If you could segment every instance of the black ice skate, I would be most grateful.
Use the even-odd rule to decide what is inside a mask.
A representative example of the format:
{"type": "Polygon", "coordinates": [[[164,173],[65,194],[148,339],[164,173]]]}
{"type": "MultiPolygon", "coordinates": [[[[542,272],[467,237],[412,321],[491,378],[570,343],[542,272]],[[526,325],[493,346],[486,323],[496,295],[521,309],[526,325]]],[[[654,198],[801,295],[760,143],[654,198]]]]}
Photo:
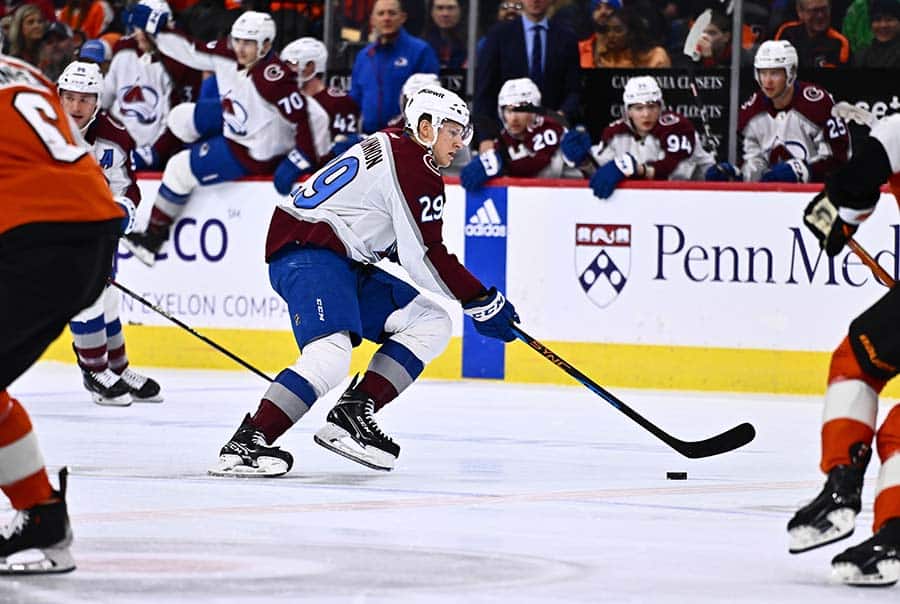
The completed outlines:
{"type": "Polygon", "coordinates": [[[832,573],[835,579],[849,585],[886,587],[896,584],[900,575],[900,518],[886,521],[881,529],[870,538],[836,556],[832,561],[832,573]]]}
{"type": "Polygon", "coordinates": [[[126,234],[121,240],[128,250],[132,252],[136,258],[146,265],[152,267],[155,263],[156,255],[167,240],[169,236],[169,227],[161,227],[150,225],[146,232],[134,232],[126,234]]]}
{"type": "Polygon", "coordinates": [[[861,508],[861,495],[865,470],[871,456],[871,449],[867,444],[857,443],[851,447],[851,464],[837,466],[830,471],[823,489],[813,501],[799,510],[789,522],[787,527],[790,537],[789,552],[795,554],[808,551],[848,537],[853,534],[855,527],[855,519],[861,508]]]}
{"type": "Polygon", "coordinates": [[[374,419],[374,402],[363,393],[356,389],[356,377],[349,387],[332,410],[328,413],[326,425],[316,432],[314,439],[316,443],[345,457],[373,469],[388,471],[392,470],[401,448],[381,431],[374,419]]]}
{"type": "Polygon", "coordinates": [[[164,400],[161,394],[161,389],[159,384],[153,379],[133,371],[130,367],[127,367],[119,376],[126,384],[130,390],[131,397],[134,402],[161,402],[164,400]]]}
{"type": "Polygon", "coordinates": [[[125,381],[108,368],[101,371],[92,371],[82,368],[83,382],[86,389],[91,393],[92,399],[96,404],[106,406],[129,406],[132,402],[131,389],[125,381]]]}
{"type": "Polygon", "coordinates": [[[67,467],[59,471],[59,491],[54,491],[53,495],[58,501],[51,503],[37,505],[27,509],[18,511],[9,524],[0,530],[0,575],[62,573],[75,570],[75,563],[69,551],[72,537],[65,498],[67,483],[67,467]]]}
{"type": "Polygon", "coordinates": [[[207,471],[210,475],[217,476],[261,477],[273,477],[283,475],[291,469],[293,463],[293,459],[291,454],[276,447],[269,446],[263,433],[254,427],[251,422],[251,418],[248,413],[232,438],[220,451],[219,464],[207,471]]]}

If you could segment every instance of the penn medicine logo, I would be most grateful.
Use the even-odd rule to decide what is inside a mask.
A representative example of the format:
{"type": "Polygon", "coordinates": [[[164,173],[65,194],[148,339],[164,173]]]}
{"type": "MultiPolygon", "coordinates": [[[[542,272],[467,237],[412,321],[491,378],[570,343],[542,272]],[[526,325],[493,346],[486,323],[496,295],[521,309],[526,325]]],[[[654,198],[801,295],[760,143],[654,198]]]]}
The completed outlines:
{"type": "Polygon", "coordinates": [[[465,227],[465,234],[468,236],[485,237],[506,237],[506,228],[500,216],[493,199],[487,198],[483,203],[469,219],[468,223],[465,227]]]}
{"type": "Polygon", "coordinates": [[[593,303],[602,308],[607,306],[613,302],[626,285],[630,268],[631,234],[631,225],[601,224],[590,224],[578,223],[575,229],[575,273],[580,285],[593,303]]]}

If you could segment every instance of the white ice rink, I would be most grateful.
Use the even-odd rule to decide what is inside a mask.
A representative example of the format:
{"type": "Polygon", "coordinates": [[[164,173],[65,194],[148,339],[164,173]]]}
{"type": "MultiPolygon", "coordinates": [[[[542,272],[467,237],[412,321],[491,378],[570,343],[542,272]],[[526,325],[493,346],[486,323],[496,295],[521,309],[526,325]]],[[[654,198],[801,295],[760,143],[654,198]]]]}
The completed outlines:
{"type": "Polygon", "coordinates": [[[403,447],[396,469],[390,473],[370,471],[318,447],[311,439],[338,393],[321,402],[278,442],[295,456],[295,467],[286,477],[266,480],[211,478],[205,473],[246,412],[254,410],[267,384],[250,373],[159,370],[149,372],[163,384],[166,402],[108,409],[90,403],[75,365],[39,364],[9,389],[29,409],[49,467],[70,466],[69,503],[75,535],[73,551],[79,569],[69,575],[0,580],[0,603],[252,603],[291,602],[419,603],[730,602],[897,602],[900,588],[861,589],[828,583],[830,557],[870,535],[872,491],[878,463],[870,467],[858,532],[851,539],[798,557],[787,554],[785,524],[796,507],[816,494],[823,482],[817,470],[821,402],[818,398],[749,396],[615,391],[644,416],[682,439],[701,439],[746,420],[757,426],[758,438],[741,450],[706,460],[684,459],[583,387],[536,387],[477,382],[417,384],[379,415],[379,423],[403,447]],[[666,481],[666,471],[688,471],[688,481],[666,481]]]}

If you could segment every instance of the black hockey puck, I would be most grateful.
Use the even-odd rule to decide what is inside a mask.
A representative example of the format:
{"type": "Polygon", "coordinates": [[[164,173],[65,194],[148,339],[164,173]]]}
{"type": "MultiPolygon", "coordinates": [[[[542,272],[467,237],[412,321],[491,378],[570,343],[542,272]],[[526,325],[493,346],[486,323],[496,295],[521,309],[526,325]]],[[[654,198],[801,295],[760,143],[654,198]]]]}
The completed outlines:
{"type": "Polygon", "coordinates": [[[667,472],[665,477],[669,480],[687,480],[687,472],[667,472]]]}

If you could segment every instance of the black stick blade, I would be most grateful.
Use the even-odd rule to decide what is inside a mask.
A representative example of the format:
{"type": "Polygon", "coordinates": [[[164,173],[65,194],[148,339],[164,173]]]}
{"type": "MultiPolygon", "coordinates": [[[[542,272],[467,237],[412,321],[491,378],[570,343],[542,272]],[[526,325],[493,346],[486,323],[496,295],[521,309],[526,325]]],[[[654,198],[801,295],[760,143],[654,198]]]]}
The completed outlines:
{"type": "Polygon", "coordinates": [[[674,449],[686,457],[694,459],[715,456],[741,447],[751,442],[755,437],[756,431],[753,425],[745,422],[722,433],[705,440],[688,442],[684,441],[677,441],[668,443],[674,449]]]}

